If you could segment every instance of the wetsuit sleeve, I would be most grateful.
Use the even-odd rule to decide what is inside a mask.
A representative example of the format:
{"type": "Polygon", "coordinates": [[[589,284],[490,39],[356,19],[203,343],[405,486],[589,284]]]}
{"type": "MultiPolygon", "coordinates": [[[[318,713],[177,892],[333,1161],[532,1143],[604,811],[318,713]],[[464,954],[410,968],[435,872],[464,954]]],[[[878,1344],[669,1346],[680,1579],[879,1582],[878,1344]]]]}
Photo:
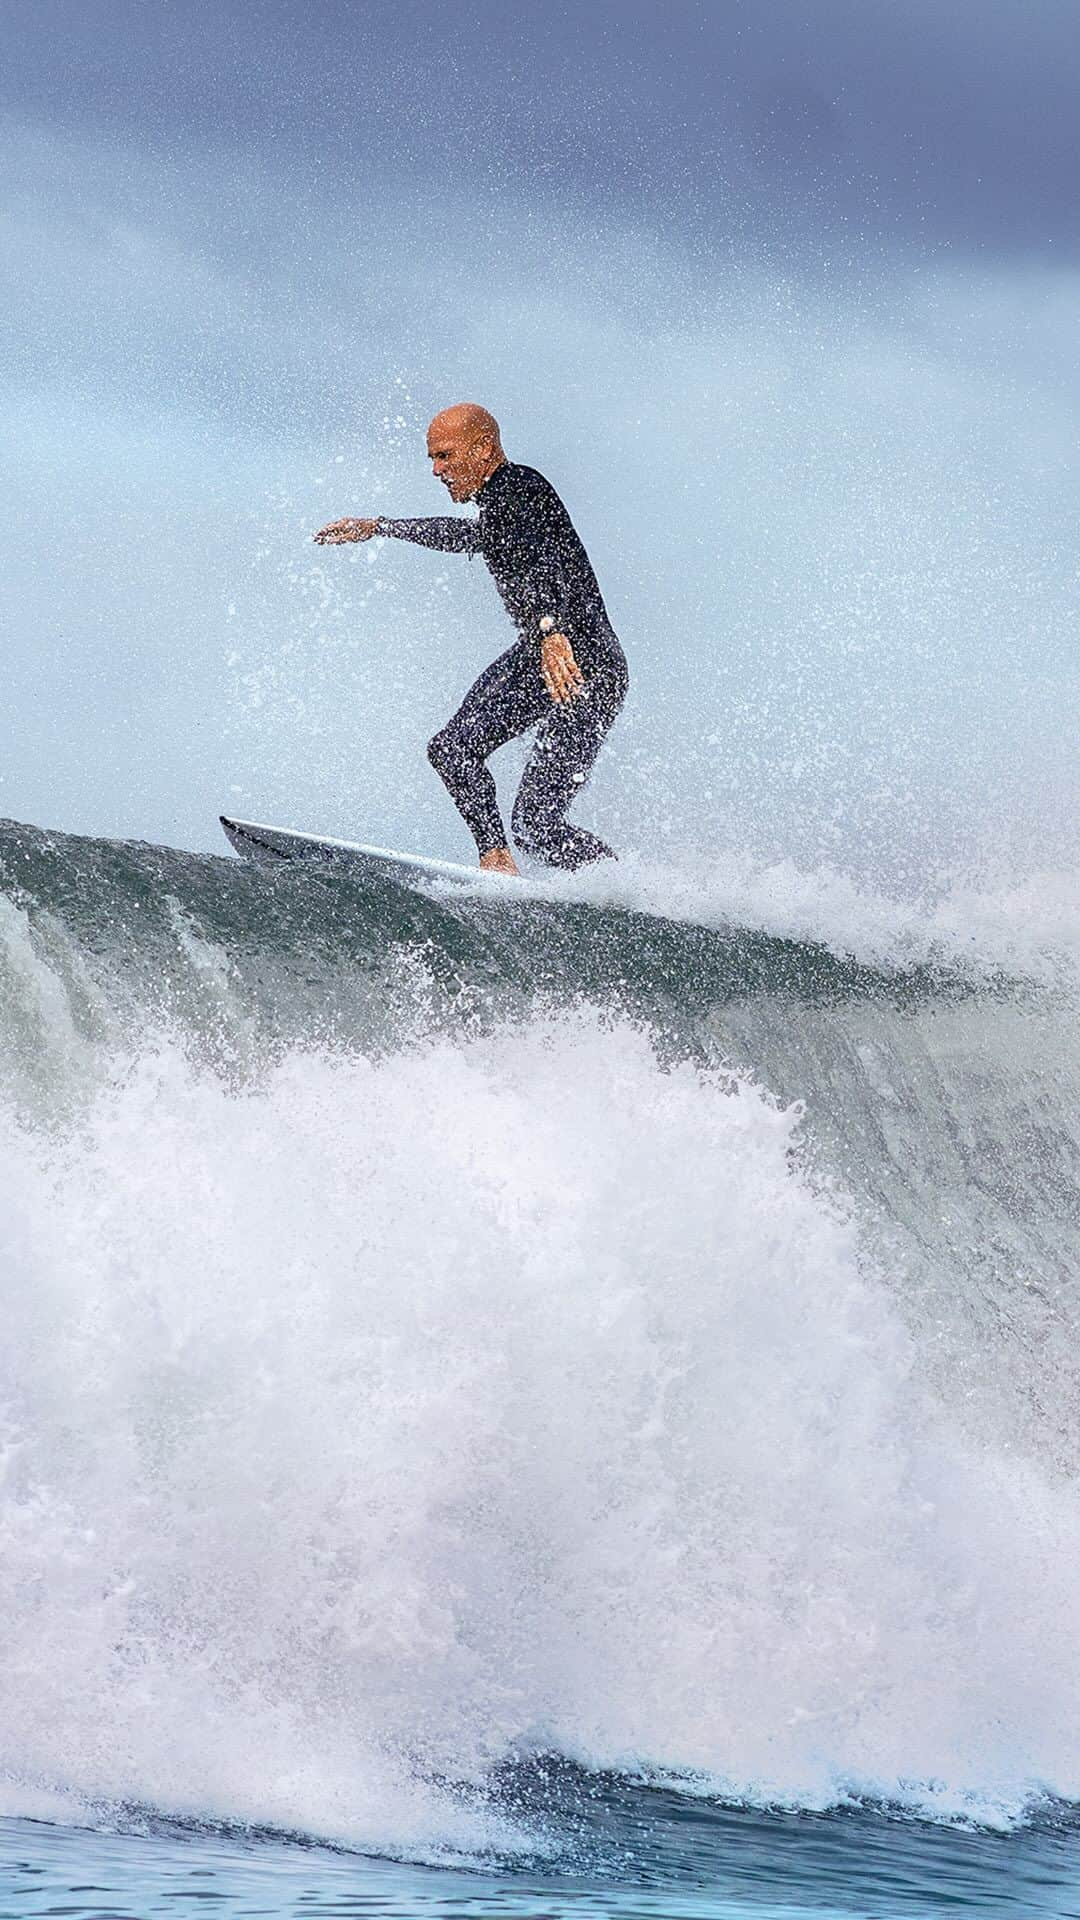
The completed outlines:
{"type": "Polygon", "coordinates": [[[442,551],[474,553],[480,551],[480,534],[478,522],[457,517],[443,517],[416,519],[389,519],[380,517],[376,526],[379,535],[407,540],[425,547],[442,551]]]}

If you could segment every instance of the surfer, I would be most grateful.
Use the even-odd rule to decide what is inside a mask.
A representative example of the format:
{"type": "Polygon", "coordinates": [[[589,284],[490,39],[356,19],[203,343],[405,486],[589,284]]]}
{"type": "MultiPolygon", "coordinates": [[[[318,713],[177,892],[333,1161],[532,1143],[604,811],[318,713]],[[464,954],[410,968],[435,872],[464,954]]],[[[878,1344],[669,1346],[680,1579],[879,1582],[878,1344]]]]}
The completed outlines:
{"type": "Polygon", "coordinates": [[[380,536],[409,540],[426,547],[483,556],[519,638],[479,676],[452,719],[430,741],[427,753],[475,838],[482,868],[517,874],[487,760],[496,749],[535,726],[538,730],[514,804],[511,825],[516,847],[548,864],[571,869],[615,854],[604,841],[565,818],[571,803],[589,776],[601,745],[624,702],[628,684],[626,659],[611,625],[586,551],[552,485],[535,469],[507,461],[496,419],[481,406],[461,403],[438,414],[427,432],[427,448],[434,472],[456,504],[477,501],[479,518],[347,518],[332,522],[313,536],[320,545],[345,544],[380,536]]]}

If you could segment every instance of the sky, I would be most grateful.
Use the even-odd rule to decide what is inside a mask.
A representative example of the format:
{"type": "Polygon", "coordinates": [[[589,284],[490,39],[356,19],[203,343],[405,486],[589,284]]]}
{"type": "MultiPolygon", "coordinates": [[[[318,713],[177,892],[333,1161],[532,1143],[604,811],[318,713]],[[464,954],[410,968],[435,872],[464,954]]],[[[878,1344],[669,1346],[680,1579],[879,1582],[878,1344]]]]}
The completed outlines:
{"type": "Polygon", "coordinates": [[[571,192],[686,219],[706,238],[732,197],[761,212],[771,233],[779,200],[798,218],[848,224],[887,247],[915,235],[959,248],[1076,254],[1075,190],[1080,150],[1075,104],[1080,73],[1080,43],[1073,0],[894,0],[675,0],[661,8],[646,0],[508,8],[498,0],[372,0],[308,7],[291,0],[51,0],[29,5],[3,6],[7,106],[29,123],[102,136],[163,157],[192,141],[242,154],[254,164],[275,150],[300,167],[307,188],[397,184],[424,200],[454,183],[482,197],[509,185],[535,197],[571,192]]]}
{"type": "Polygon", "coordinates": [[[677,858],[736,840],[768,858],[867,866],[900,882],[963,862],[1073,856],[1076,818],[1078,427],[1077,29],[1074,4],[857,0],[650,5],[328,4],[12,0],[0,5],[0,395],[7,518],[0,530],[10,740],[0,763],[0,812],[44,824],[215,848],[219,810],[465,857],[469,844],[426,763],[423,744],[509,633],[479,570],[397,547],[320,553],[309,533],[338,512],[442,511],[423,458],[423,426],[437,406],[471,396],[499,413],[509,449],[553,478],[584,534],[631,662],[635,693],[581,809],[629,847],[677,858]]]}

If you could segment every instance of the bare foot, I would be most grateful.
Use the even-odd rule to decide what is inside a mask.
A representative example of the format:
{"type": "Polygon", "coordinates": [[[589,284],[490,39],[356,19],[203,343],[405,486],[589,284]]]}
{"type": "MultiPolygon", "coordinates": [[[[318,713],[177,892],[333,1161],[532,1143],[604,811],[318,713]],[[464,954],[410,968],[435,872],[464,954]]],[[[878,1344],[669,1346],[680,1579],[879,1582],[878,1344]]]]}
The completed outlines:
{"type": "Polygon", "coordinates": [[[519,877],[519,871],[508,847],[501,847],[489,851],[480,856],[479,862],[481,869],[519,877]]]}

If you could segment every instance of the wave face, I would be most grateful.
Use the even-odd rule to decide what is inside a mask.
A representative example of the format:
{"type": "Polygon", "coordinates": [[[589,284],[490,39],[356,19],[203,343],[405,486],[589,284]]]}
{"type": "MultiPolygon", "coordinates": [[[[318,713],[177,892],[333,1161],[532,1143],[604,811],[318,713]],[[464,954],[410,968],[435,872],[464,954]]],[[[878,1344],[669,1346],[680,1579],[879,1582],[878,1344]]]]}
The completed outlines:
{"type": "Polygon", "coordinates": [[[648,899],[550,890],[503,902],[7,827],[0,834],[2,1269],[0,1608],[5,1622],[3,1767],[9,1808],[134,1803],[201,1818],[253,1820],[417,1856],[539,1844],[490,1783],[538,1753],[756,1803],[823,1807],[863,1796],[949,1818],[1015,1821],[1042,1795],[1080,1800],[1080,1515],[1075,1498],[1078,1083],[1069,956],[1020,967],[1012,934],[995,951],[974,909],[884,937],[882,903],[830,935],[826,894],[810,939],[805,886],[743,926],[714,898],[710,925],[647,913],[648,899]]]}

